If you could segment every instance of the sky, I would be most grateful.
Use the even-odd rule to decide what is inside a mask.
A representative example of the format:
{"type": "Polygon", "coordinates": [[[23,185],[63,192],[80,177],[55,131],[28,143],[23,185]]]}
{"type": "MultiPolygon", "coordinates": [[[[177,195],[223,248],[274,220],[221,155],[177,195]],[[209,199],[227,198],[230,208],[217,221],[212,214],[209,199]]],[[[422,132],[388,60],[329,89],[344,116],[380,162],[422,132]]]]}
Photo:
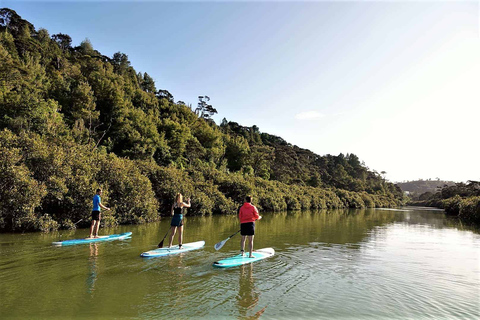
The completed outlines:
{"type": "Polygon", "coordinates": [[[480,180],[480,72],[479,1],[376,1],[328,1],[315,2],[281,1],[219,1],[211,2],[189,1],[184,2],[138,1],[0,1],[0,7],[8,7],[39,28],[46,28],[50,34],[63,33],[71,36],[75,46],[88,37],[95,49],[108,56],[118,52],[126,53],[136,71],[147,72],[155,80],[157,89],[165,89],[172,93],[176,101],[181,100],[195,107],[200,95],[209,95],[211,104],[219,111],[214,118],[218,124],[223,118],[248,126],[257,125],[261,131],[282,137],[288,142],[321,155],[354,153],[372,170],[387,172],[386,178],[393,182],[430,178],[457,181],[480,180]]]}

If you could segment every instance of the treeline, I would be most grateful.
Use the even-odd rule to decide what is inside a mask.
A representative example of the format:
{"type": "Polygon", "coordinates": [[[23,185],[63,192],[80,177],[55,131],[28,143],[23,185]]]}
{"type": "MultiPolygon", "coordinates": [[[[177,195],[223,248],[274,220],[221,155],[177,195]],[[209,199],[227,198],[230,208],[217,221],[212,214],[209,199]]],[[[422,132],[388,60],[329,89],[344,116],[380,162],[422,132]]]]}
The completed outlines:
{"type": "Polygon", "coordinates": [[[456,183],[452,181],[446,181],[438,179],[434,180],[430,179],[425,180],[421,179],[412,181],[398,182],[397,184],[404,192],[407,191],[409,197],[413,200],[423,200],[419,198],[420,196],[424,197],[429,194],[433,194],[435,193],[445,186],[452,186],[456,183]]]}
{"type": "Polygon", "coordinates": [[[414,205],[419,205],[443,208],[448,215],[456,216],[465,221],[477,224],[480,224],[480,181],[469,181],[466,183],[457,183],[453,185],[446,185],[435,193],[427,192],[419,196],[419,200],[410,201],[409,204],[414,205]]]}
{"type": "Polygon", "coordinates": [[[48,230],[86,225],[94,191],[98,186],[104,190],[103,201],[114,209],[105,213],[103,220],[108,225],[157,221],[162,214],[168,214],[175,192],[181,192],[193,199],[189,214],[234,213],[246,194],[252,194],[262,210],[290,210],[353,207],[389,207],[399,205],[404,197],[399,187],[385,181],[376,171],[371,171],[353,154],[320,156],[286,142],[281,138],[260,132],[256,126],[247,127],[225,120],[218,126],[210,117],[217,112],[208,102],[208,97],[202,97],[194,111],[182,101],[174,102],[174,97],[166,90],[157,88],[149,74],[136,72],[125,54],[119,52],[109,58],[96,51],[88,40],[74,47],[70,36],[63,34],[50,35],[46,29],[35,30],[34,26],[6,7],[0,12],[0,230],[48,230]]]}

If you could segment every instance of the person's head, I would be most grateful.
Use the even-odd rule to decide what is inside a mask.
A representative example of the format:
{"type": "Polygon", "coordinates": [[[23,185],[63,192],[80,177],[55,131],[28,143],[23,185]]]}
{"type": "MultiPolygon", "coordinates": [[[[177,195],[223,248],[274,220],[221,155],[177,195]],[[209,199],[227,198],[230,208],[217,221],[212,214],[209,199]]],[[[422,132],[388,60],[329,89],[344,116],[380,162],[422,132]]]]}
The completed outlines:
{"type": "Polygon", "coordinates": [[[99,188],[96,190],[96,194],[101,195],[102,191],[103,190],[99,188]]]}
{"type": "Polygon", "coordinates": [[[183,197],[181,193],[178,193],[176,196],[176,202],[178,203],[183,202],[183,197]]]}
{"type": "Polygon", "coordinates": [[[247,195],[249,196],[246,196],[245,200],[247,203],[251,203],[253,198],[251,195],[247,195]]]}

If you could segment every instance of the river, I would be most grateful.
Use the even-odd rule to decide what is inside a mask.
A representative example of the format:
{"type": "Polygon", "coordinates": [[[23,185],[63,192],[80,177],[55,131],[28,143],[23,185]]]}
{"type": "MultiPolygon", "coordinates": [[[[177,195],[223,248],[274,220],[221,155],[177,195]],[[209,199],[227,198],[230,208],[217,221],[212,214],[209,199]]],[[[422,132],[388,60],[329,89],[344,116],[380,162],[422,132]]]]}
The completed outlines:
{"type": "Polygon", "coordinates": [[[200,319],[476,319],[480,317],[480,236],[478,231],[445,217],[442,211],[423,208],[406,207],[398,209],[381,209],[275,213],[265,213],[256,228],[255,248],[272,247],[277,251],[274,257],[245,266],[226,269],[212,268],[212,262],[239,253],[239,234],[228,241],[219,252],[212,246],[238,230],[236,216],[186,217],[185,242],[206,240],[206,248],[174,256],[148,259],[140,258],[140,253],[154,248],[169,227],[168,219],[152,224],[101,229],[102,234],[134,232],[129,240],[64,247],[50,246],[53,241],[85,237],[89,233],[86,229],[49,233],[0,234],[0,319],[50,319],[54,318],[123,319],[193,318],[200,319]]]}

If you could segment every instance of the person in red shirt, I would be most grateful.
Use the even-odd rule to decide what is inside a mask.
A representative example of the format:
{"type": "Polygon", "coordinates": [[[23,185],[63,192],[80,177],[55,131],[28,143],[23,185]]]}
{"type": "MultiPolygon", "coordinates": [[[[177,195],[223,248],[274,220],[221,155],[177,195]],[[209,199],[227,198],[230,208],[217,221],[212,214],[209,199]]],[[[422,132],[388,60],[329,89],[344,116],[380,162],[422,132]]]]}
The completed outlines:
{"type": "Polygon", "coordinates": [[[252,196],[246,196],[246,201],[243,205],[239,210],[239,218],[241,226],[241,252],[242,256],[244,255],[245,241],[247,236],[249,240],[249,257],[252,258],[254,236],[255,230],[255,221],[263,218],[259,214],[257,208],[251,204],[252,200],[252,196]]]}

